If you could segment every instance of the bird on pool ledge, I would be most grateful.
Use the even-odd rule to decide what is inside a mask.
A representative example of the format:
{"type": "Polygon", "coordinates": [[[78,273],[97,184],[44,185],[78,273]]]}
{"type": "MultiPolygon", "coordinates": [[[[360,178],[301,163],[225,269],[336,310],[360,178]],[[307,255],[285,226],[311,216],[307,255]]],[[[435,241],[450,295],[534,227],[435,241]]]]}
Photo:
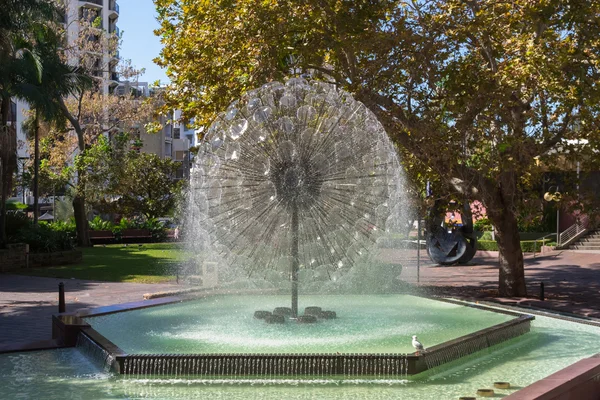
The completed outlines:
{"type": "Polygon", "coordinates": [[[418,340],[416,335],[413,335],[412,338],[412,345],[416,350],[416,355],[420,355],[418,354],[422,351],[424,352],[425,350],[423,344],[420,342],[418,340]]]}

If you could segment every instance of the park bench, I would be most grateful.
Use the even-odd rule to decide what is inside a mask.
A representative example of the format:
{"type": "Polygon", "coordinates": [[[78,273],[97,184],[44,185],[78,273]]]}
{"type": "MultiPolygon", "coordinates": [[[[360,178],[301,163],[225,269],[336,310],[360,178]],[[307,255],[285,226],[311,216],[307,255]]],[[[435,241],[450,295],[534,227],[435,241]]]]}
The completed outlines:
{"type": "Polygon", "coordinates": [[[124,229],[121,233],[121,238],[123,242],[129,242],[129,243],[142,241],[143,242],[149,241],[152,237],[151,231],[147,229],[124,229]]]}
{"type": "Polygon", "coordinates": [[[115,238],[111,230],[91,230],[89,232],[88,230],[90,240],[92,244],[104,244],[113,242],[115,238]]]}

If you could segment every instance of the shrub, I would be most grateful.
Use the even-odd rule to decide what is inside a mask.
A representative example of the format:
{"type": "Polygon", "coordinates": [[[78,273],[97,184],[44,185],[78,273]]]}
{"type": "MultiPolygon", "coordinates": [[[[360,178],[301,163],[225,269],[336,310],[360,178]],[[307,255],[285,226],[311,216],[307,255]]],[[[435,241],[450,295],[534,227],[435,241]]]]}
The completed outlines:
{"type": "MultiPolygon", "coordinates": [[[[537,245],[534,240],[528,241],[520,241],[522,252],[533,252],[535,247],[535,251],[538,252],[541,250],[541,246],[546,245],[550,243],[550,239],[546,239],[537,241],[537,245]]],[[[477,243],[478,250],[487,251],[498,251],[498,244],[496,241],[488,240],[479,240],[477,243]]]]}
{"type": "Polygon", "coordinates": [[[27,227],[31,224],[31,221],[25,213],[20,211],[8,211],[6,214],[6,233],[9,238],[17,234],[21,230],[27,227]]]}
{"type": "Polygon", "coordinates": [[[41,225],[45,225],[47,228],[56,232],[61,232],[67,234],[74,242],[77,237],[76,225],[74,219],[72,219],[66,222],[58,220],[51,223],[43,222],[38,223],[41,225]]]}
{"type": "Polygon", "coordinates": [[[149,219],[143,223],[142,229],[146,229],[150,230],[152,237],[152,242],[161,242],[166,240],[167,236],[165,225],[161,222],[155,219],[149,219]]]}
{"type": "Polygon", "coordinates": [[[486,251],[498,251],[498,245],[496,241],[488,240],[479,240],[477,243],[477,250],[486,251]]]}
{"type": "Polygon", "coordinates": [[[89,221],[89,229],[92,230],[96,231],[103,230],[108,230],[112,231],[113,230],[115,226],[112,222],[103,220],[100,216],[96,216],[93,220],[89,221]]]}
{"type": "Polygon", "coordinates": [[[474,222],[474,230],[483,232],[484,231],[491,231],[492,229],[492,225],[490,221],[487,217],[483,217],[474,222]]]}
{"type": "Polygon", "coordinates": [[[73,239],[67,231],[55,230],[50,227],[50,224],[40,223],[38,226],[30,225],[28,227],[21,229],[12,241],[20,243],[25,243],[29,244],[30,253],[40,253],[73,250],[75,247],[73,239]]]}
{"type": "Polygon", "coordinates": [[[6,204],[6,210],[9,211],[22,211],[27,209],[29,207],[25,204],[17,201],[7,201],[6,204]]]}
{"type": "Polygon", "coordinates": [[[166,240],[167,236],[167,232],[164,223],[155,219],[144,220],[140,218],[127,219],[123,217],[117,225],[112,224],[112,228],[107,229],[112,231],[117,241],[121,240],[122,231],[126,229],[148,229],[151,233],[151,242],[161,242],[166,240]]]}

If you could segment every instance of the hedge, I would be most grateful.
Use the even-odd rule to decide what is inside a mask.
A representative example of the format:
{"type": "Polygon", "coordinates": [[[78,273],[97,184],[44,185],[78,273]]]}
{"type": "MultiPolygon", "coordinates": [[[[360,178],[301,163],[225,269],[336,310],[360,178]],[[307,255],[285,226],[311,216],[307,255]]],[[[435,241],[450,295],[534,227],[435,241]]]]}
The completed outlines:
{"type": "MultiPolygon", "coordinates": [[[[536,246],[535,241],[520,241],[522,252],[533,252],[535,247],[535,251],[538,252],[541,250],[541,246],[551,242],[551,239],[538,240],[536,246]]],[[[477,245],[477,250],[488,251],[498,251],[498,244],[496,241],[488,240],[478,240],[477,245]]]]}

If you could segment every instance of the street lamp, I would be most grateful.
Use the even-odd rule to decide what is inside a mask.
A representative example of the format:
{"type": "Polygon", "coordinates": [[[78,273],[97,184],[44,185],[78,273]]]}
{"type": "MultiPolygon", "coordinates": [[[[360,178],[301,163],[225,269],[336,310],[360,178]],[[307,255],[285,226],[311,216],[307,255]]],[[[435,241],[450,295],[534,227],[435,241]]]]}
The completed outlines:
{"type": "Polygon", "coordinates": [[[560,246],[560,210],[559,203],[561,199],[561,194],[558,190],[558,186],[551,186],[548,190],[544,195],[544,200],[548,202],[552,201],[556,202],[557,213],[556,232],[556,239],[557,247],[560,246]],[[554,192],[551,188],[555,188],[554,192]]]}

